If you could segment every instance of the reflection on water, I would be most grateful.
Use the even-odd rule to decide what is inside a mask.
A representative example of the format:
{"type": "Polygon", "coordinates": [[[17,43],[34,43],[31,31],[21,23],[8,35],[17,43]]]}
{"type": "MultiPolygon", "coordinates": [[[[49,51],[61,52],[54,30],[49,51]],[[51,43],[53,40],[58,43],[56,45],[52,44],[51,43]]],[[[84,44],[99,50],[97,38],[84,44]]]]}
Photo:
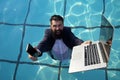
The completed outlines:
{"type": "MultiPolygon", "coordinates": [[[[85,26],[89,28],[90,27],[96,26],[100,26],[101,14],[102,9],[101,4],[97,4],[103,2],[95,2],[95,0],[89,0],[91,1],[85,0],[87,1],[86,3],[81,1],[82,2],[75,0],[73,1],[70,2],[72,3],[67,3],[67,7],[65,17],[65,25],[74,27],[75,26],[85,26]],[[95,5],[101,6],[96,8],[98,8],[97,10],[94,6],[95,5]],[[88,4],[89,3],[91,4],[88,4]]],[[[57,79],[58,74],[59,70],[58,71],[59,65],[59,61],[54,60],[47,55],[47,53],[43,53],[45,54],[41,57],[40,57],[38,62],[40,63],[44,63],[46,65],[40,65],[38,71],[37,70],[37,75],[35,76],[35,80],[39,79],[43,80],[47,80],[49,76],[50,79],[57,79]],[[50,73],[52,75],[48,76],[50,75],[46,73],[50,73]],[[54,66],[49,66],[52,65],[54,66]],[[55,66],[57,67],[52,67],[55,66]]],[[[104,74],[100,76],[100,73],[97,71],[85,72],[73,74],[67,74],[68,68],[61,68],[61,78],[65,78],[69,80],[76,80],[80,79],[84,80],[89,78],[94,79],[91,76],[94,74],[98,74],[97,77],[105,75],[106,74],[104,74]],[[67,76],[73,76],[68,78],[67,76]],[[85,77],[88,76],[88,78],[85,77]]],[[[83,39],[84,40],[90,40],[88,39],[95,40],[99,39],[97,38],[99,34],[98,33],[99,30],[94,28],[95,29],[88,30],[90,29],[86,29],[78,28],[79,29],[74,29],[72,30],[78,37],[83,39]]],[[[120,67],[120,61],[119,55],[120,51],[116,50],[115,46],[114,48],[112,47],[110,58],[109,65],[108,65],[109,67],[108,68],[114,67],[114,68],[118,67],[116,68],[120,67]]],[[[50,3],[50,5],[54,5],[54,11],[46,14],[50,15],[54,13],[59,14],[59,13],[57,5],[59,2],[62,3],[62,0],[57,0],[53,3],[50,3]]],[[[108,74],[109,77],[112,78],[114,77],[119,78],[118,74],[117,72],[109,71],[108,74]]],[[[62,63],[62,66],[67,66],[69,65],[69,61],[66,61],[62,63]]],[[[39,42],[38,40],[37,42],[33,42],[33,45],[37,45],[39,42]]],[[[111,11],[111,14],[113,14],[113,11],[111,11]]],[[[101,75],[103,72],[102,70],[101,75]]],[[[108,16],[111,17],[111,15],[108,16]]],[[[111,18],[110,20],[112,21],[111,18]]],[[[101,78],[100,80],[102,80],[101,78]]],[[[113,43],[114,45],[114,42],[113,43]]]]}
{"type": "MultiPolygon", "coordinates": [[[[80,26],[80,25],[88,27],[95,26],[100,26],[101,14],[102,9],[100,6],[99,9],[101,10],[95,11],[96,9],[93,10],[92,6],[90,6],[96,4],[95,0],[86,0],[87,2],[88,3],[83,3],[82,1],[80,2],[74,1],[68,4],[67,2],[67,8],[65,18],[65,24],[71,26],[80,26]]],[[[89,39],[93,40],[97,40],[99,38],[96,36],[100,35],[98,33],[98,29],[92,29],[90,30],[86,29],[82,30],[78,28],[79,29],[75,29],[71,30],[80,38],[83,38],[85,40],[89,40],[89,39]],[[87,37],[85,36],[88,35],[87,37]],[[92,36],[93,35],[95,36],[92,36]]],[[[120,61],[119,55],[120,51],[118,51],[112,47],[111,52],[110,59],[109,63],[108,68],[112,67],[116,68],[120,67],[120,66],[119,62],[120,63],[119,59],[120,61]]],[[[45,58],[40,59],[39,62],[48,63],[46,64],[51,64],[59,66],[59,61],[52,60],[48,55],[44,56],[41,56],[45,58]]],[[[44,75],[45,74],[41,72],[46,72],[47,68],[46,66],[40,66],[37,73],[36,77],[39,77],[37,76],[42,75],[43,79],[46,79],[44,75]]],[[[108,71],[108,75],[111,79],[112,78],[114,77],[119,78],[117,73],[112,71],[108,71]]],[[[56,74],[59,72],[55,69],[55,70],[50,69],[50,72],[56,74]]],[[[54,12],[59,14],[56,9],[57,9],[57,6],[54,6],[55,11],[54,12]]],[[[66,65],[67,62],[63,62],[62,66],[63,65],[66,65]]],[[[111,15],[109,15],[109,20],[112,21],[111,18],[110,20],[111,15]]],[[[78,73],[82,75],[85,73],[83,72],[82,73],[78,73]]],[[[60,2],[60,0],[55,2],[57,5],[57,2],[60,2]]],[[[111,11],[111,14],[113,14],[113,11],[111,11]]],[[[73,78],[76,80],[79,78],[73,78]]],[[[111,4],[111,1],[108,5],[107,6],[111,4]]],[[[49,15],[53,13],[48,13],[49,15]]],[[[96,3],[101,3],[102,2],[98,2],[96,3]]],[[[37,43],[33,43],[33,44],[37,44],[38,42],[37,43]]],[[[69,65],[68,63],[67,66],[69,65]]],[[[98,4],[100,5],[102,4],[98,4]]],[[[77,75],[76,77],[78,77],[77,75]]],[[[71,80],[70,78],[69,80],[71,80]]]]}
{"type": "MultiPolygon", "coordinates": [[[[37,36],[41,35],[43,31],[45,29],[39,29],[41,30],[39,35],[38,34],[40,32],[35,30],[34,31],[35,27],[38,30],[34,25],[27,31],[28,26],[24,24],[25,25],[23,25],[24,21],[27,11],[28,6],[28,2],[31,1],[30,11],[27,19],[27,23],[29,24],[34,23],[43,24],[43,23],[48,25],[48,17],[49,17],[54,14],[59,14],[64,16],[65,18],[65,26],[78,27],[80,28],[73,28],[72,30],[77,37],[81,38],[84,40],[89,40],[95,41],[93,40],[98,40],[99,30],[98,28],[88,29],[88,28],[100,26],[101,14],[103,10],[103,0],[70,0],[72,1],[66,0],[42,0],[31,0],[25,0],[24,4],[22,0],[20,2],[19,0],[19,5],[12,5],[18,0],[8,1],[1,0],[0,11],[0,39],[1,43],[0,52],[2,55],[0,58],[1,62],[0,63],[0,71],[4,71],[4,73],[0,74],[0,78],[2,80],[1,78],[8,79],[7,77],[12,80],[11,76],[15,75],[14,74],[15,67],[17,68],[18,68],[18,72],[15,73],[19,74],[14,77],[18,78],[15,80],[19,80],[19,77],[24,79],[24,77],[28,77],[33,78],[33,74],[28,73],[27,69],[31,69],[31,67],[25,67],[26,64],[31,65],[32,63],[39,64],[37,69],[38,69],[35,76],[34,75],[34,80],[48,80],[49,77],[49,80],[56,80],[58,79],[59,67],[59,61],[54,60],[49,56],[48,56],[46,52],[42,57],[39,57],[39,60],[35,62],[24,62],[22,63],[21,61],[30,61],[27,56],[27,55],[24,48],[23,51],[22,58],[25,58],[24,59],[19,62],[21,62],[19,67],[18,66],[16,67],[16,62],[12,61],[17,59],[17,58],[19,54],[20,41],[22,36],[22,32],[24,32],[23,26],[27,26],[25,35],[27,36],[27,40],[25,37],[24,42],[29,42],[31,39],[31,34],[34,35],[35,40],[33,38],[31,42],[34,41],[31,45],[36,46],[39,42],[38,37],[36,40],[35,36],[36,38],[35,32],[37,32],[37,36]],[[9,64],[12,64],[12,69],[10,65],[8,72],[7,72],[3,70],[7,69],[9,64]],[[24,69],[27,75],[28,76],[24,76],[25,74],[20,73],[20,71],[25,72],[23,71],[24,69]],[[4,50],[11,45],[12,45],[8,50],[4,50]],[[45,5],[48,5],[48,8],[44,7],[45,5]],[[83,28],[79,26],[85,26],[86,28],[83,28]],[[3,60],[1,59],[6,59],[8,60],[3,60]],[[64,9],[65,11],[65,16],[64,13],[64,9]],[[19,23],[18,25],[15,23],[19,23]],[[17,30],[16,26],[18,26],[17,30]],[[66,4],[64,4],[65,2],[66,1],[66,4]],[[20,66],[23,65],[23,67],[20,66]]],[[[119,80],[120,78],[120,72],[118,71],[110,71],[109,69],[113,68],[118,69],[116,68],[120,68],[120,46],[119,48],[120,42],[120,35],[119,37],[120,32],[119,28],[117,28],[114,33],[115,35],[113,39],[113,43],[111,47],[112,49],[111,48],[110,60],[108,65],[108,77],[112,80],[119,80]]],[[[104,77],[105,75],[104,70],[98,70],[78,73],[72,74],[68,74],[68,69],[69,61],[65,61],[63,62],[62,63],[61,74],[60,76],[61,80],[105,80],[104,77]]],[[[114,25],[120,25],[120,14],[119,16],[120,11],[120,7],[119,0],[105,0],[106,2],[105,6],[106,4],[105,14],[109,21],[114,25]]],[[[25,46],[23,47],[27,46],[23,43],[25,46]]],[[[31,70],[35,70],[34,68],[31,70]]],[[[39,37],[42,38],[41,36],[39,37]]]]}
{"type": "Polygon", "coordinates": [[[65,18],[65,23],[67,23],[67,25],[74,26],[81,26],[79,25],[84,26],[90,27],[91,26],[95,26],[99,25],[100,21],[100,17],[102,9],[102,8],[101,4],[97,4],[99,3],[103,3],[100,1],[96,1],[96,2],[93,0],[91,2],[90,1],[86,1],[88,2],[84,1],[72,1],[71,3],[67,3],[67,8],[65,18]],[[98,5],[100,6],[96,8],[98,9],[93,8],[93,4],[94,6],[98,5]],[[88,5],[89,2],[91,3],[89,4],[88,5]],[[72,6],[69,6],[70,5],[72,6]]]}

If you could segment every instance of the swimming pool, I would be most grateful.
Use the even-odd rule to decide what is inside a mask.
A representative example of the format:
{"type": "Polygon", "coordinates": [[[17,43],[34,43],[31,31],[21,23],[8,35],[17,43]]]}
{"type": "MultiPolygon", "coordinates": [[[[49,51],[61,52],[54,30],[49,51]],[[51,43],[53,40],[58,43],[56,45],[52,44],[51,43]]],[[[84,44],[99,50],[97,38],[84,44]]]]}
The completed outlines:
{"type": "Polygon", "coordinates": [[[0,45],[1,43],[0,50],[0,80],[53,80],[119,80],[120,70],[120,38],[119,33],[120,35],[120,7],[119,0],[23,0],[10,0],[1,0],[0,3],[0,45]],[[72,29],[72,30],[76,36],[83,39],[84,40],[90,40],[94,41],[98,39],[100,22],[102,12],[106,16],[109,21],[115,26],[115,30],[114,35],[109,64],[107,69],[90,70],[90,71],[81,72],[70,74],[68,73],[68,69],[69,61],[68,61],[61,63],[59,61],[51,59],[47,54],[45,54],[41,57],[40,57],[38,61],[34,62],[29,59],[27,54],[25,50],[27,43],[31,43],[33,46],[37,45],[42,38],[44,33],[45,29],[49,27],[49,20],[50,16],[54,14],[58,14],[63,16],[65,20],[65,26],[73,28],[72,29]]]}

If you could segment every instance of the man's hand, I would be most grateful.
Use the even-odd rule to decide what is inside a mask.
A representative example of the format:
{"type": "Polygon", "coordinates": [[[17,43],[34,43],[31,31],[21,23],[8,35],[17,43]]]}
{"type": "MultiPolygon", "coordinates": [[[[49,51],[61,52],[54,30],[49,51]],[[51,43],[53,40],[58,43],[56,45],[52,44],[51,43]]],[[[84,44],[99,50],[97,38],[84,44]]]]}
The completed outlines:
{"type": "Polygon", "coordinates": [[[92,44],[92,41],[86,41],[81,44],[90,44],[88,45],[92,44]]]}
{"type": "Polygon", "coordinates": [[[30,55],[28,55],[29,58],[34,61],[38,60],[38,58],[30,55]]]}
{"type": "Polygon", "coordinates": [[[37,57],[42,55],[40,51],[35,47],[33,48],[38,52],[34,54],[36,55],[32,56],[29,54],[28,56],[31,60],[35,61],[39,59],[37,57]]]}

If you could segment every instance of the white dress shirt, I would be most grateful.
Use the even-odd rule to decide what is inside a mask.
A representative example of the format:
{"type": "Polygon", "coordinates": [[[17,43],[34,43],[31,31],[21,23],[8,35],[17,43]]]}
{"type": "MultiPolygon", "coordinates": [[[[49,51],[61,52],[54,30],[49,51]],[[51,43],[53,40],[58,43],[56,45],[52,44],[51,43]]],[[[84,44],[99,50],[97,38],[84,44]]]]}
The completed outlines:
{"type": "Polygon", "coordinates": [[[52,54],[55,59],[59,60],[63,60],[70,59],[71,55],[71,51],[64,43],[62,39],[57,39],[54,44],[52,50],[52,54]]]}

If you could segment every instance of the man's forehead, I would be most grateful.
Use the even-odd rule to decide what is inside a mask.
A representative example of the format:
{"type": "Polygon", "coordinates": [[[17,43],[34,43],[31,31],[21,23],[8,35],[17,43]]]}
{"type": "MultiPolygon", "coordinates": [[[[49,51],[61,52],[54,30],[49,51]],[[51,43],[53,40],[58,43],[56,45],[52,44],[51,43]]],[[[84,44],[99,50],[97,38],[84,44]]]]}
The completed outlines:
{"type": "Polygon", "coordinates": [[[51,24],[63,24],[62,21],[59,20],[55,21],[57,20],[53,20],[52,19],[51,24]]]}

